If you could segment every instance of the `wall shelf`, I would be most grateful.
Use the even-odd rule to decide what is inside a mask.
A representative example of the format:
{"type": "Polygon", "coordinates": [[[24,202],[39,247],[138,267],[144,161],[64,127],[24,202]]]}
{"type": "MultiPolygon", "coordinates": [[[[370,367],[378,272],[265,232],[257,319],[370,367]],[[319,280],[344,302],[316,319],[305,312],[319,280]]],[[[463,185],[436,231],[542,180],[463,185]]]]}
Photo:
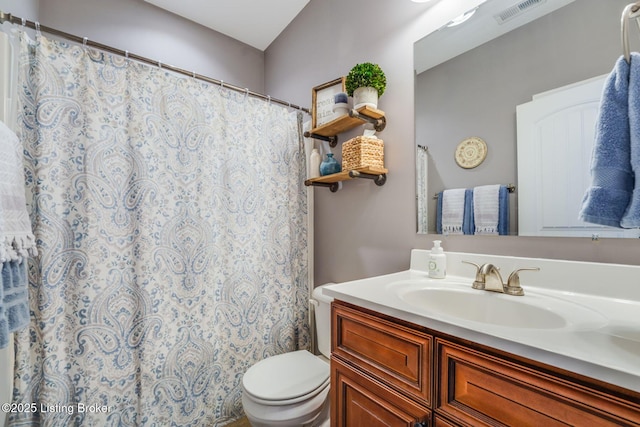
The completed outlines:
{"type": "Polygon", "coordinates": [[[386,125],[385,113],[383,111],[367,106],[356,109],[349,110],[349,114],[346,114],[304,133],[304,137],[328,141],[331,147],[336,147],[338,140],[337,135],[361,125],[365,122],[373,124],[376,131],[382,131],[386,125]]]}
{"type": "Polygon", "coordinates": [[[339,182],[357,178],[369,179],[373,180],[376,185],[381,186],[386,183],[386,175],[388,170],[384,168],[379,168],[364,167],[320,177],[306,180],[304,184],[307,186],[317,186],[328,187],[331,192],[336,192],[339,186],[339,182]]]}

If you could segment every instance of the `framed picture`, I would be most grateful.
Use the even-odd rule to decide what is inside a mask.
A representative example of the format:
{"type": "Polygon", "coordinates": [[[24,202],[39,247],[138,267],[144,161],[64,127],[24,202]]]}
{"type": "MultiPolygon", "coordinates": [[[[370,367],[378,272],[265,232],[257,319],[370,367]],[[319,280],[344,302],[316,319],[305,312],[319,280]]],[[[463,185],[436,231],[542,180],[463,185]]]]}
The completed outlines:
{"type": "Polygon", "coordinates": [[[346,92],[345,85],[345,77],[341,77],[313,88],[312,91],[312,129],[331,121],[334,117],[333,109],[334,101],[334,94],[342,92],[346,92]]]}

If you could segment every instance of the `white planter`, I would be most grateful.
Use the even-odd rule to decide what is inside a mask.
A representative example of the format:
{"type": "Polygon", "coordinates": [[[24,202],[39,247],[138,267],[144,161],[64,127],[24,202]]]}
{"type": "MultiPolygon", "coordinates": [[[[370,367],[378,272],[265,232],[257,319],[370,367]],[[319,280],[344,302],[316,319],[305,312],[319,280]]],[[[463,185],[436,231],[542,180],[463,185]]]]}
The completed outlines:
{"type": "Polygon", "coordinates": [[[373,108],[377,108],[378,98],[378,92],[375,88],[369,87],[361,87],[354,90],[353,95],[354,105],[354,109],[358,109],[364,106],[369,106],[373,108]]]}

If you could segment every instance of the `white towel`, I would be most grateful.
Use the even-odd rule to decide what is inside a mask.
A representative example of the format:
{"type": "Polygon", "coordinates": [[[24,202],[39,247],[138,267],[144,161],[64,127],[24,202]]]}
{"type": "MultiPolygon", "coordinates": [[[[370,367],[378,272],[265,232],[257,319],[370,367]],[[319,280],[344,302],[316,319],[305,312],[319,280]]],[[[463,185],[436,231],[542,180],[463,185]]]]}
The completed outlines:
{"type": "Polygon", "coordinates": [[[443,191],[442,214],[442,234],[463,234],[464,205],[465,195],[465,189],[453,189],[443,191]]]}
{"type": "Polygon", "coordinates": [[[26,207],[24,172],[22,158],[23,150],[18,138],[13,131],[0,121],[0,262],[5,262],[11,260],[18,260],[24,257],[37,254],[34,236],[32,232],[30,220],[26,207]]]}
{"type": "Polygon", "coordinates": [[[418,232],[420,234],[428,234],[428,199],[429,195],[428,186],[428,154],[427,149],[419,146],[416,152],[416,177],[417,192],[418,232]]]}
{"type": "Polygon", "coordinates": [[[498,234],[499,212],[499,193],[500,185],[487,185],[483,186],[475,187],[473,195],[474,211],[475,234],[498,234]]]}

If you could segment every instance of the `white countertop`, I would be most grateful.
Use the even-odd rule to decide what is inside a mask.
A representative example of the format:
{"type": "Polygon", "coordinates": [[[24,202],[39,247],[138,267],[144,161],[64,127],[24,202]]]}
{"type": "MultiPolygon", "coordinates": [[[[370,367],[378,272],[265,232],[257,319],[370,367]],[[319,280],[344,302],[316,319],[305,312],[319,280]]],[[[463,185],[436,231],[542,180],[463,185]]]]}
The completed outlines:
{"type": "Polygon", "coordinates": [[[447,277],[442,280],[428,278],[427,267],[429,251],[413,250],[410,270],[381,276],[326,286],[322,289],[325,295],[444,333],[469,340],[635,391],[640,393],[640,267],[609,264],[587,263],[460,253],[447,253],[447,277]],[[540,272],[523,272],[520,279],[526,295],[520,297],[473,290],[469,292],[483,292],[492,297],[514,299],[519,302],[533,302],[546,299],[584,308],[586,322],[569,323],[566,327],[556,329],[516,328],[508,326],[508,316],[503,324],[476,322],[432,312],[413,301],[408,302],[399,296],[398,289],[405,288],[435,287],[468,290],[474,279],[475,267],[460,263],[464,259],[480,264],[490,262],[499,267],[505,277],[515,268],[540,267],[540,272]]]}

